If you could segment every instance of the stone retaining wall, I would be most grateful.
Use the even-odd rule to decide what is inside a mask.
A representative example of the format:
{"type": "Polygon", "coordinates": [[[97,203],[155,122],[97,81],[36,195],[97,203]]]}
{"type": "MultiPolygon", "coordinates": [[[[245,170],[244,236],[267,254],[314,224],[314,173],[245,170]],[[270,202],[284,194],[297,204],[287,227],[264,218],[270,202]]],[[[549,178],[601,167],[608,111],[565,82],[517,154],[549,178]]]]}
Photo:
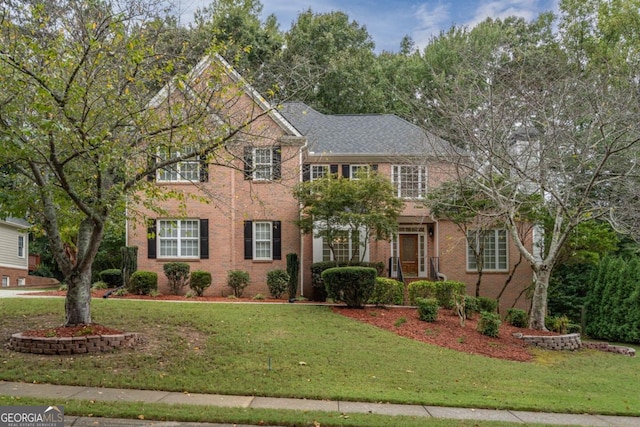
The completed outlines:
{"type": "Polygon", "coordinates": [[[109,351],[114,349],[130,347],[134,346],[142,341],[142,337],[137,333],[128,333],[109,335],[93,335],[73,337],[35,337],[25,336],[21,333],[16,333],[11,336],[8,344],[8,348],[14,351],[28,353],[52,355],[59,354],[72,354],[93,353],[109,351]]]}
{"type": "Polygon", "coordinates": [[[586,342],[582,344],[584,348],[595,349],[602,351],[611,352],[619,354],[626,355],[633,357],[637,354],[634,348],[627,347],[623,346],[611,345],[605,342],[586,342]]]}
{"type": "Polygon", "coordinates": [[[527,344],[551,350],[576,350],[582,348],[587,348],[616,353],[634,357],[636,353],[635,349],[628,347],[611,345],[605,342],[582,342],[578,333],[554,336],[539,336],[525,335],[521,333],[512,334],[517,338],[523,339],[527,344]]]}

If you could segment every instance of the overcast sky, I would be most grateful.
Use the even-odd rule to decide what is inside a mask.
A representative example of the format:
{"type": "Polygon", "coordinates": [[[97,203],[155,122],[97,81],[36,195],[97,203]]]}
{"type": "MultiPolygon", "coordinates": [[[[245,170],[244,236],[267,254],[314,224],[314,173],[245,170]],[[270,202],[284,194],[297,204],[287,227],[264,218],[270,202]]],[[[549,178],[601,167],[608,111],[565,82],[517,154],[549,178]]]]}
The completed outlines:
{"type": "MultiPolygon", "coordinates": [[[[287,31],[300,13],[310,8],[313,12],[322,13],[338,10],[345,12],[351,19],[366,27],[376,45],[376,51],[398,51],[400,42],[405,35],[409,35],[419,48],[423,48],[431,38],[454,25],[471,27],[487,18],[503,18],[514,15],[522,17],[529,21],[538,16],[541,12],[550,11],[557,12],[558,0],[460,0],[456,1],[434,0],[429,1],[409,0],[261,0],[263,6],[263,18],[271,14],[276,15],[282,31],[287,31]]],[[[191,21],[196,8],[210,4],[211,0],[173,0],[180,7],[183,22],[191,21]]]]}

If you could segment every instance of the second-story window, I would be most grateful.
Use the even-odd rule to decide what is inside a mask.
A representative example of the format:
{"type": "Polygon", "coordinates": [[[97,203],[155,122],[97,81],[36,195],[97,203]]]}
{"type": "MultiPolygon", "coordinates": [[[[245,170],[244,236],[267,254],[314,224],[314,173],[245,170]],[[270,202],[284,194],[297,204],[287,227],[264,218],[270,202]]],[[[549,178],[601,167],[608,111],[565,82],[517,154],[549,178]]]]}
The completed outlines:
{"type": "Polygon", "coordinates": [[[426,196],[427,188],[427,172],[425,166],[415,165],[397,165],[392,167],[392,179],[397,191],[397,197],[403,198],[414,199],[422,198],[426,196]]]}
{"type": "Polygon", "coordinates": [[[327,165],[311,165],[310,168],[310,180],[312,181],[328,176],[329,172],[329,166],[327,165]]]}
{"type": "Polygon", "coordinates": [[[24,235],[19,235],[18,238],[18,254],[17,254],[19,258],[25,258],[25,244],[26,240],[24,235]]]}
{"type": "Polygon", "coordinates": [[[281,148],[277,146],[275,147],[245,147],[244,158],[244,175],[246,180],[265,181],[277,180],[281,178],[281,148]]]}
{"type": "MultiPolygon", "coordinates": [[[[200,171],[201,163],[197,156],[195,156],[188,160],[183,160],[158,170],[157,175],[157,182],[196,182],[201,180],[200,171]]],[[[172,150],[168,148],[159,150],[158,157],[160,162],[163,162],[167,160],[180,158],[193,153],[193,149],[188,148],[184,148],[181,150],[172,150]]]]}
{"type": "Polygon", "coordinates": [[[353,165],[349,165],[350,169],[349,176],[351,180],[357,180],[368,175],[370,170],[370,166],[362,164],[364,165],[351,164],[353,165]]]}

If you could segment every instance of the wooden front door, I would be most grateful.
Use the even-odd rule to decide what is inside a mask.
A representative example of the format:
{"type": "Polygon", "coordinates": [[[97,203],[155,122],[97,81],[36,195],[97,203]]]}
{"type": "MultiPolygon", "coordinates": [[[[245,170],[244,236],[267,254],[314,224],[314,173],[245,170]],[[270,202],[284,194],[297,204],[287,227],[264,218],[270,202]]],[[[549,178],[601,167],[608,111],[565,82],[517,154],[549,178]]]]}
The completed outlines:
{"type": "Polygon", "coordinates": [[[403,274],[406,276],[418,276],[418,235],[414,234],[401,234],[399,237],[399,253],[403,274]]]}

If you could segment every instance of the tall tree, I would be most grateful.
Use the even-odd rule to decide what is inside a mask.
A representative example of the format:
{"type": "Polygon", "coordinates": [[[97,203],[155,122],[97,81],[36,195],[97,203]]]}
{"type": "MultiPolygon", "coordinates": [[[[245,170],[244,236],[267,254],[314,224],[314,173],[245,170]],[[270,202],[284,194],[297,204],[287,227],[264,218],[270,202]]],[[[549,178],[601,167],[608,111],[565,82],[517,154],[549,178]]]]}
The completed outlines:
{"type": "Polygon", "coordinates": [[[0,167],[10,174],[20,191],[0,192],[0,206],[18,215],[31,215],[42,227],[47,236],[51,250],[68,286],[65,305],[66,325],[91,323],[90,297],[91,267],[103,240],[106,226],[114,212],[123,212],[125,204],[144,191],[151,209],[155,197],[176,197],[147,181],[147,177],[178,162],[197,158],[226,165],[229,158],[215,158],[215,150],[240,131],[247,131],[253,117],[229,116],[228,109],[244,82],[226,79],[228,64],[213,62],[205,76],[196,81],[185,75],[174,75],[176,63],[183,59],[161,49],[159,25],[163,21],[148,0],[64,0],[50,1],[33,0],[6,2],[0,18],[0,167]],[[181,156],[162,156],[168,147],[181,152],[181,156]],[[156,88],[168,82],[160,96],[152,97],[156,88]],[[210,124],[215,116],[215,130],[210,124]],[[191,86],[198,85],[197,93],[191,86]]]}
{"type": "MultiPolygon", "coordinates": [[[[535,273],[535,283],[530,320],[531,328],[544,329],[550,274],[559,257],[561,248],[578,225],[589,220],[608,217],[616,205],[617,193],[611,190],[634,172],[635,162],[631,154],[640,140],[640,114],[637,81],[625,66],[606,70],[599,67],[585,67],[582,61],[573,61],[571,45],[558,43],[549,38],[552,22],[551,15],[541,15],[536,21],[526,26],[527,31],[516,41],[499,36],[484,49],[485,55],[476,55],[464,41],[465,53],[446,74],[433,75],[438,87],[428,105],[436,111],[445,138],[459,143],[464,149],[464,161],[458,162],[460,174],[472,177],[477,192],[491,201],[505,218],[505,226],[516,245],[535,273]],[[533,246],[519,235],[517,225],[524,219],[538,219],[541,228],[543,217],[549,219],[548,226],[540,229],[547,238],[544,247],[533,246]],[[527,207],[536,196],[539,202],[533,207],[527,207]]],[[[496,28],[501,31],[502,23],[497,22],[496,28]]]]}

